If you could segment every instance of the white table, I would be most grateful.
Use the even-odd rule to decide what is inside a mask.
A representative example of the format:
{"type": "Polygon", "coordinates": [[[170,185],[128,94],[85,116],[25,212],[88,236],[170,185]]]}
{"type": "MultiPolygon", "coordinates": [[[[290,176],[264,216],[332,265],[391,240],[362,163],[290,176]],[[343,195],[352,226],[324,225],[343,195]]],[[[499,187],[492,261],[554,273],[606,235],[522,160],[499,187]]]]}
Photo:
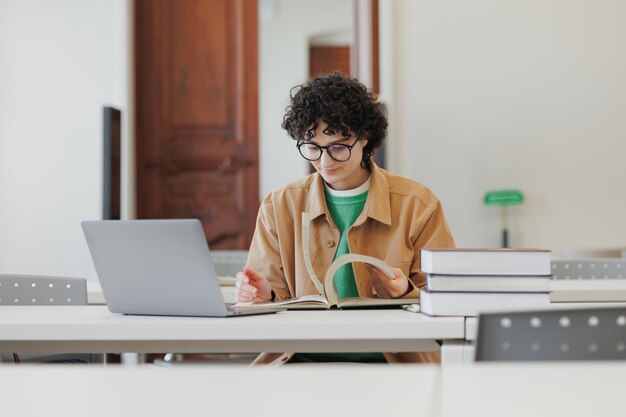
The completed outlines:
{"type": "Polygon", "coordinates": [[[136,368],[79,366],[30,367],[20,366],[3,367],[0,382],[0,407],[3,416],[44,416],[75,417],[88,415],[94,417],[148,416],[153,417],[194,416],[318,417],[328,415],[369,417],[395,416],[428,417],[433,415],[431,406],[438,398],[433,394],[437,381],[437,368],[433,366],[382,366],[378,365],[340,366],[308,366],[292,365],[276,369],[247,369],[239,367],[211,366],[186,366],[156,369],[147,367],[136,368]]]}
{"type": "Polygon", "coordinates": [[[606,363],[577,363],[476,364],[444,368],[428,365],[406,365],[388,366],[372,365],[342,366],[317,364],[313,366],[295,364],[273,369],[253,369],[229,366],[189,366],[158,368],[145,366],[136,368],[81,366],[6,366],[1,369],[0,392],[2,415],[21,417],[37,415],[70,417],[88,415],[96,417],[124,416],[267,416],[278,417],[287,416],[318,417],[322,415],[355,416],[469,417],[512,416],[622,417],[626,408],[626,398],[623,394],[623,377],[626,373],[626,364],[620,362],[606,363]]]}
{"type": "Polygon", "coordinates": [[[475,352],[474,342],[477,335],[478,321],[478,317],[464,317],[465,321],[465,340],[452,340],[446,341],[445,345],[442,349],[442,364],[446,366],[458,364],[466,364],[473,363],[475,352]]]}
{"type": "Polygon", "coordinates": [[[445,417],[459,416],[472,417],[515,417],[544,416],[591,417],[589,416],[622,417],[626,412],[626,396],[624,396],[624,375],[626,375],[626,363],[617,361],[605,362],[565,362],[479,363],[444,367],[441,389],[441,415],[445,417]]]}
{"type": "Polygon", "coordinates": [[[36,306],[13,306],[3,308],[0,317],[0,352],[49,353],[59,352],[76,353],[80,352],[101,353],[133,352],[140,353],[167,352],[191,353],[198,352],[358,352],[367,351],[390,352],[437,351],[440,347],[434,340],[465,339],[465,320],[461,317],[433,317],[397,310],[366,310],[290,311],[267,315],[229,318],[130,316],[111,314],[105,306],[70,306],[58,307],[36,306]]]}

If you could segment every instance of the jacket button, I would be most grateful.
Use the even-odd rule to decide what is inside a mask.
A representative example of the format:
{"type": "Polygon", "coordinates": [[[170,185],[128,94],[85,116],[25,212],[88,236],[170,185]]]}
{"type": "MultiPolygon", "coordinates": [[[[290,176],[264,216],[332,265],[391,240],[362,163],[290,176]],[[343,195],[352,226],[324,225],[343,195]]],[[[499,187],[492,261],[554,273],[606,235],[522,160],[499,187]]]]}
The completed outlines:
{"type": "Polygon", "coordinates": [[[330,248],[334,247],[335,246],[335,242],[334,240],[331,240],[327,241],[327,247],[330,248]]]}

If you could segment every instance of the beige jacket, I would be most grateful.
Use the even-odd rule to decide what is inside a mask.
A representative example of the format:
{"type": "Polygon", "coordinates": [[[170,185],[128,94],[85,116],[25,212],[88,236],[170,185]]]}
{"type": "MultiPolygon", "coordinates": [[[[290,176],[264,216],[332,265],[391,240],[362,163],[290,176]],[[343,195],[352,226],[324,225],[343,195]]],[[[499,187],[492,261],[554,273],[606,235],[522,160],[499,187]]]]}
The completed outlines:
{"type": "MultiPolygon", "coordinates": [[[[301,212],[308,212],[311,218],[309,246],[312,264],[317,276],[322,279],[335,254],[340,234],[329,213],[325,198],[323,179],[319,174],[315,173],[287,185],[269,194],[262,203],[258,214],[256,228],[251,244],[247,265],[269,279],[278,300],[319,293],[308,275],[304,262],[301,241],[302,226],[301,221],[301,212]]],[[[420,250],[425,247],[454,247],[454,242],[439,201],[429,189],[409,179],[394,175],[372,164],[370,190],[362,212],[348,232],[349,252],[372,256],[383,260],[392,267],[400,268],[414,287],[406,294],[405,298],[416,298],[419,294],[418,289],[425,284],[425,277],[420,268],[420,250]]],[[[359,295],[363,297],[376,297],[369,274],[362,264],[353,264],[359,295]]],[[[286,361],[283,354],[281,362],[286,361]]]]}

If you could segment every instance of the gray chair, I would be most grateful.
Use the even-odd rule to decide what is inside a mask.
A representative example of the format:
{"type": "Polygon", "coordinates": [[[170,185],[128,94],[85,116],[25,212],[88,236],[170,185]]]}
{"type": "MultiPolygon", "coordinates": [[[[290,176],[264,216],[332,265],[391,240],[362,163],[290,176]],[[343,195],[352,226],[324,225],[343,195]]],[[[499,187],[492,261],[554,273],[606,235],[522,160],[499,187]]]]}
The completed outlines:
{"type": "Polygon", "coordinates": [[[599,280],[624,279],[626,276],[626,259],[618,258],[585,258],[581,259],[561,260],[553,260],[551,263],[551,269],[555,280],[599,280]]]}
{"type": "MultiPolygon", "coordinates": [[[[80,278],[57,277],[32,275],[0,274],[0,307],[7,308],[14,306],[74,306],[87,304],[87,292],[86,279],[80,278]]],[[[15,352],[12,359],[15,363],[24,361],[33,362],[84,362],[91,358],[87,355],[49,355],[45,356],[39,355],[20,356],[15,352]]],[[[3,354],[2,361],[11,360],[3,354]]]]}
{"type": "Polygon", "coordinates": [[[211,257],[218,277],[235,277],[235,273],[242,271],[248,256],[248,250],[211,250],[211,257]]]}
{"type": "Polygon", "coordinates": [[[626,259],[618,258],[596,258],[598,259],[558,260],[553,260],[551,266],[553,275],[550,284],[550,302],[626,302],[626,259]]]}
{"type": "Polygon", "coordinates": [[[483,314],[479,315],[478,334],[476,341],[475,361],[547,361],[580,360],[626,360],[626,307],[606,307],[608,308],[557,310],[534,312],[499,313],[483,314]]]}

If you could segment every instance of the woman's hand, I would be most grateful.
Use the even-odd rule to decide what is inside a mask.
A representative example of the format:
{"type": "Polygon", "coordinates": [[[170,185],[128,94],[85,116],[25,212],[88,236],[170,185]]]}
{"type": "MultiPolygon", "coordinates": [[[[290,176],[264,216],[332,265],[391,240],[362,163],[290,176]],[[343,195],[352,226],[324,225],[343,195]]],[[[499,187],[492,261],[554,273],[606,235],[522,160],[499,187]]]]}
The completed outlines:
{"type": "Polygon", "coordinates": [[[386,298],[388,299],[399,298],[405,295],[410,290],[410,284],[407,278],[399,268],[391,268],[394,273],[394,277],[391,279],[376,267],[375,267],[366,263],[364,264],[372,279],[372,284],[379,298],[386,298]]]}
{"type": "Polygon", "coordinates": [[[264,302],[271,301],[272,296],[271,291],[271,286],[268,279],[250,268],[244,267],[243,272],[238,272],[236,275],[236,282],[235,297],[237,302],[264,302]]]}

